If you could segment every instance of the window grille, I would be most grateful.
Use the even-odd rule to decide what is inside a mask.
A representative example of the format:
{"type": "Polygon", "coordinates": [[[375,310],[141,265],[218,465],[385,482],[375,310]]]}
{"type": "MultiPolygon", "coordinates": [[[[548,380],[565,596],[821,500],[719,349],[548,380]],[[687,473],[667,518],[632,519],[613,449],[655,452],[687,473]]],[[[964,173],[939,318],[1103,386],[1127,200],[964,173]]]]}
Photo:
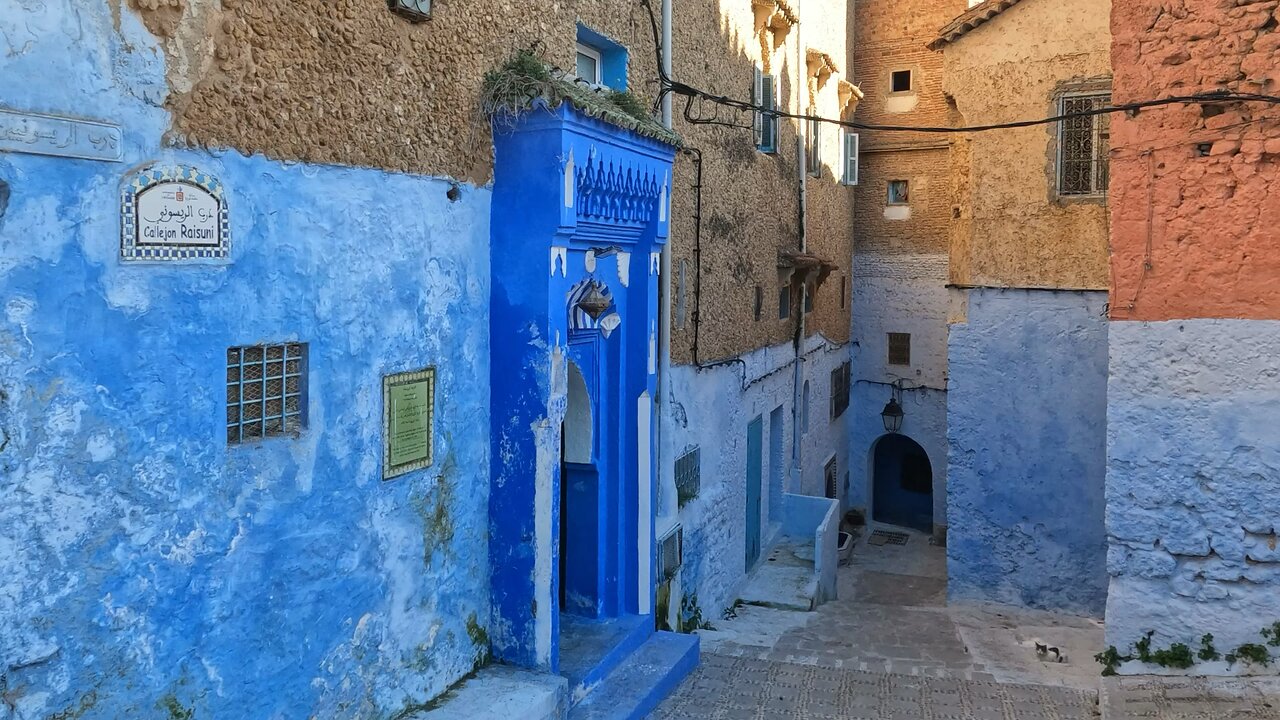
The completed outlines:
{"type": "Polygon", "coordinates": [[[307,426],[306,397],[307,345],[300,343],[235,347],[227,350],[227,444],[238,444],[265,437],[294,436],[307,426]]]}
{"type": "Polygon", "coordinates": [[[846,362],[831,372],[831,419],[834,420],[842,416],[849,406],[851,375],[851,362],[846,362]]]}
{"type": "MultiPolygon", "coordinates": [[[[777,151],[778,119],[776,115],[758,111],[754,115],[753,125],[756,145],[760,151],[771,153],[777,151]]],[[[758,106],[765,110],[776,110],[776,78],[772,75],[765,75],[760,68],[756,68],[754,72],[753,99],[758,106]]]]}
{"type": "MultiPolygon", "coordinates": [[[[1073,117],[1060,122],[1058,132],[1058,187],[1060,195],[1106,195],[1109,176],[1109,162],[1110,118],[1106,113],[1097,115],[1073,117]]],[[[1111,100],[1109,93],[1085,95],[1066,95],[1060,98],[1059,110],[1062,115],[1091,111],[1109,105],[1111,100]]]]}
{"type": "Polygon", "coordinates": [[[657,576],[659,582],[665,582],[673,578],[683,562],[683,527],[678,525],[660,541],[659,546],[657,576]]]}
{"type": "Polygon", "coordinates": [[[911,365],[910,340],[911,337],[909,333],[888,333],[888,363],[892,365],[911,365]]]}
{"type": "Polygon", "coordinates": [[[685,453],[676,460],[675,467],[675,476],[678,499],[678,506],[682,508],[689,502],[697,497],[700,491],[700,449],[696,447],[685,453]]]}
{"type": "Polygon", "coordinates": [[[837,484],[838,472],[837,459],[833,456],[825,466],[824,471],[825,497],[831,499],[835,499],[839,497],[837,484]]]}

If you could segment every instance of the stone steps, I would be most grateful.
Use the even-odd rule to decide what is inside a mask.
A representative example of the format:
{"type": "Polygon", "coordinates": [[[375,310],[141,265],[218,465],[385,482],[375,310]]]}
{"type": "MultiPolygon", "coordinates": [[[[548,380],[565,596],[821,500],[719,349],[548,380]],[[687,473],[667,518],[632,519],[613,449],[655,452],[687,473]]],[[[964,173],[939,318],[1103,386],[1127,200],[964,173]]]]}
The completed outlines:
{"type": "Polygon", "coordinates": [[[657,707],[683,680],[696,667],[699,657],[699,640],[697,636],[663,632],[653,634],[623,660],[596,685],[585,688],[586,696],[569,710],[568,720],[640,720],[657,707]]]}

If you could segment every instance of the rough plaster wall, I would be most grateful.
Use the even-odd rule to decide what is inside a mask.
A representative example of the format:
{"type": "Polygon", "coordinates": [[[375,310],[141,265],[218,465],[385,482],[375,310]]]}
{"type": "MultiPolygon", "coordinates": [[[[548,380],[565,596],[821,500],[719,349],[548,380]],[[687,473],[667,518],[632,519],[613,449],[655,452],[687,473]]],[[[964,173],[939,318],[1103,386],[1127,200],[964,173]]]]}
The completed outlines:
{"type": "MultiPolygon", "coordinates": [[[[664,438],[664,458],[673,461],[692,447],[700,448],[701,492],[676,515],[659,519],[657,537],[663,536],[677,517],[685,529],[685,559],[679,583],[686,595],[696,594],[705,618],[714,622],[735,599],[745,578],[747,425],[759,415],[763,424],[762,510],[761,537],[763,559],[782,519],[781,499],[783,491],[823,496],[822,466],[834,452],[843,471],[847,456],[844,417],[832,423],[826,410],[831,371],[847,359],[847,347],[817,336],[806,341],[802,381],[810,381],[813,404],[799,479],[793,475],[792,450],[795,437],[792,426],[794,350],[788,342],[743,355],[744,368],[736,363],[702,371],[681,365],[672,369],[672,390],[677,400],[673,408],[677,419],[664,438]],[[771,412],[782,406],[782,447],[777,468],[770,451],[771,412]],[[743,391],[744,376],[749,387],[743,391]]],[[[672,605],[679,605],[679,597],[673,596],[672,605]]]]}
{"type": "MultiPolygon", "coordinates": [[[[1027,287],[1107,288],[1107,207],[1103,200],[1061,198],[1055,191],[1056,124],[975,134],[958,140],[956,170],[969,176],[953,200],[959,215],[952,229],[953,263],[951,281],[958,284],[1027,287]]],[[[1039,118],[1057,113],[1055,97],[1065,83],[1109,77],[1111,73],[1109,18],[1111,0],[1087,0],[1078,3],[1026,2],[1015,5],[992,20],[945,46],[944,92],[954,100],[963,124],[986,124],[1039,118]]]]}
{"type": "MultiPolygon", "coordinates": [[[[1280,319],[1280,254],[1275,243],[1280,211],[1280,107],[1251,103],[1207,107],[1193,106],[1145,110],[1133,118],[1117,117],[1113,124],[1112,197],[1112,317],[1119,319],[1156,320],[1192,317],[1280,319]],[[1211,148],[1208,157],[1200,157],[1195,147],[1204,142],[1211,148]]],[[[1116,4],[1112,19],[1115,97],[1118,103],[1146,99],[1165,87],[1180,94],[1223,89],[1276,95],[1280,84],[1280,4],[1273,0],[1230,2],[1223,0],[1134,0],[1116,4]]]]}
{"type": "Polygon", "coordinates": [[[479,625],[488,615],[486,434],[488,390],[473,380],[488,373],[488,192],[467,189],[451,204],[444,181],[377,172],[278,163],[233,152],[214,154],[162,151],[159,140],[169,123],[161,49],[136,17],[100,3],[52,0],[0,10],[0,31],[22,50],[0,60],[0,95],[9,107],[99,117],[124,126],[125,163],[108,164],[13,154],[0,156],[0,176],[13,190],[3,221],[0,249],[0,421],[6,441],[0,448],[0,662],[6,717],[147,717],[191,711],[195,717],[384,717],[435,695],[470,670],[486,650],[479,625]],[[122,265],[119,261],[119,186],[130,167],[152,160],[192,163],[219,176],[228,188],[233,244],[229,265],[122,265]],[[283,339],[310,343],[310,425],[300,436],[229,448],[224,440],[226,347],[283,339]],[[437,365],[435,466],[381,482],[382,374],[437,365]]]}
{"type": "Polygon", "coordinates": [[[922,386],[936,388],[902,392],[905,415],[901,433],[918,442],[929,454],[934,476],[934,523],[941,525],[946,523],[946,471],[947,467],[946,406],[947,360],[947,317],[949,298],[945,285],[946,255],[890,256],[859,256],[854,285],[854,317],[852,361],[853,398],[848,416],[850,485],[847,506],[870,509],[872,494],[871,452],[875,441],[885,433],[880,413],[892,392],[886,384],[902,378],[908,387],[922,386]],[[911,366],[888,365],[887,335],[890,331],[911,333],[911,366]]]}
{"type": "Polygon", "coordinates": [[[570,0],[550,4],[435,2],[431,20],[415,25],[391,13],[383,1],[352,0],[118,0],[130,3],[163,36],[172,25],[180,28],[165,47],[184,61],[170,70],[175,141],[200,146],[226,146],[288,160],[367,166],[463,178],[482,185],[491,176],[492,152],[487,122],[475,114],[483,75],[521,48],[538,47],[550,63],[572,69],[578,20],[625,45],[630,49],[629,87],[643,97],[653,96],[656,63],[647,15],[638,4],[604,0],[570,0]]]}
{"type": "Polygon", "coordinates": [[[1106,602],[1106,546],[1103,515],[1106,456],[1107,325],[1104,293],[1003,290],[966,290],[967,319],[949,328],[948,467],[948,588],[951,599],[989,601],[1101,616],[1106,602]]]}
{"type": "Polygon", "coordinates": [[[1107,641],[1124,649],[1151,629],[1156,631],[1155,645],[1193,641],[1210,632],[1219,648],[1233,648],[1244,642],[1259,642],[1258,630],[1280,618],[1280,551],[1276,550],[1280,519],[1280,451],[1275,434],[1280,418],[1280,324],[1274,321],[1178,320],[1161,322],[1113,322],[1110,326],[1110,375],[1108,395],[1107,497],[1108,567],[1111,577],[1107,609],[1107,641]]]}
{"type": "MultiPolygon", "coordinates": [[[[701,297],[698,360],[706,362],[792,340],[798,313],[785,320],[778,319],[778,254],[799,249],[799,227],[796,122],[780,119],[777,153],[767,154],[756,150],[750,129],[691,124],[683,119],[683,99],[675,98],[675,127],[689,145],[703,151],[701,243],[701,297]],[[762,288],[763,310],[759,322],[753,316],[756,285],[762,288]]],[[[674,6],[673,71],[675,78],[709,91],[743,99],[751,98],[754,66],[762,61],[751,2],[719,3],[677,2],[674,6]]],[[[840,267],[819,290],[809,330],[842,342],[848,335],[849,307],[840,308],[838,276],[848,271],[852,248],[852,190],[838,184],[839,137],[833,126],[824,130],[823,154],[827,161],[822,178],[810,178],[809,248],[840,267]]],[[[672,331],[672,362],[689,364],[693,359],[695,262],[693,164],[687,155],[676,159],[671,236],[673,269],[688,262],[685,296],[689,321],[672,331]]],[[[845,5],[834,0],[818,0],[805,8],[805,17],[820,18],[824,29],[810,28],[807,45],[831,54],[846,73],[851,45],[846,39],[845,5]]],[[[798,113],[796,78],[796,35],[794,29],[773,57],[773,70],[778,77],[781,109],[798,113]]],[[[838,115],[836,85],[840,76],[832,76],[821,94],[820,113],[831,118],[838,115]]],[[[727,110],[720,109],[720,120],[734,121],[727,110]]],[[[713,107],[695,108],[694,112],[712,113],[713,107]]],[[[735,119],[750,126],[749,114],[735,119]]],[[[673,318],[678,315],[673,292],[673,318]]]]}

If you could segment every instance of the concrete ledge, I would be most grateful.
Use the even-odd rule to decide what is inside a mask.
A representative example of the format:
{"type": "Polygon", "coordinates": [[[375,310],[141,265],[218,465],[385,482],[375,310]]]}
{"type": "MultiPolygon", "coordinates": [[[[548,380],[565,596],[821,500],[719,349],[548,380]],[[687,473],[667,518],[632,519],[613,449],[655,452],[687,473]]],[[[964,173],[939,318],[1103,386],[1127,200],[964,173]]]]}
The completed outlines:
{"type": "Polygon", "coordinates": [[[442,698],[439,707],[410,716],[416,720],[564,720],[567,710],[567,680],[561,676],[516,669],[507,666],[493,665],[483,669],[475,676],[450,689],[442,698]]]}

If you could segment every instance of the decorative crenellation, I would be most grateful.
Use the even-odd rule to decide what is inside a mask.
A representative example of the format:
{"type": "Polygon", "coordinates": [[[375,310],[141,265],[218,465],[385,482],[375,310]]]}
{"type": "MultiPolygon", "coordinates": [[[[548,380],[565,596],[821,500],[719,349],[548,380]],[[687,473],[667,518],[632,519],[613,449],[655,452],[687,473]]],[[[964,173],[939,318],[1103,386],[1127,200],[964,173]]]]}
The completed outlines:
{"type": "Polygon", "coordinates": [[[579,217],[631,224],[644,224],[656,217],[664,181],[656,174],[643,168],[627,166],[619,162],[597,158],[594,162],[588,161],[584,167],[574,169],[576,183],[574,204],[579,217]]]}

